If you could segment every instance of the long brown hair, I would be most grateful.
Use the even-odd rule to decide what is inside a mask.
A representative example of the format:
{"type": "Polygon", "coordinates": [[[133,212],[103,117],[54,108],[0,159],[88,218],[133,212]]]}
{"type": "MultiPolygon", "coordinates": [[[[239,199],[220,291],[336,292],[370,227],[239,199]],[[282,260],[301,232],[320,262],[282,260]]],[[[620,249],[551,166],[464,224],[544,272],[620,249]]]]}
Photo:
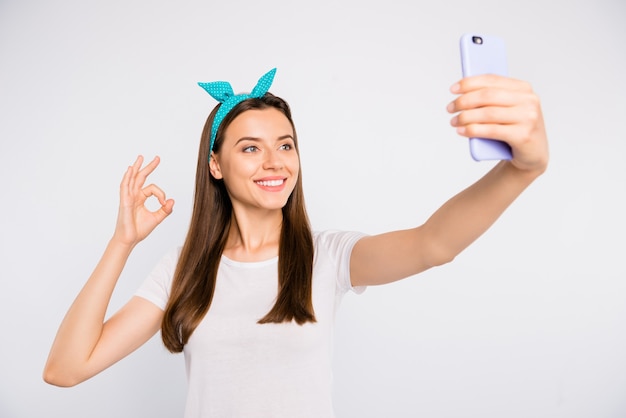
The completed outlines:
{"type": "MultiPolygon", "coordinates": [[[[223,180],[218,180],[210,174],[208,162],[211,128],[219,104],[209,115],[202,132],[197,166],[194,205],[189,230],[180,255],[174,277],[169,300],[165,310],[161,329],[162,339],[167,349],[172,352],[181,352],[193,332],[209,309],[215,288],[217,273],[221,257],[226,244],[232,217],[232,205],[223,180]]],[[[312,301],[313,238],[305,207],[301,173],[301,169],[295,187],[282,211],[283,217],[279,246],[278,273],[278,295],[274,306],[258,323],[278,323],[294,321],[299,324],[316,321],[312,301]]],[[[213,152],[218,153],[223,142],[224,132],[237,115],[251,109],[276,108],[286,116],[293,128],[295,146],[298,151],[297,137],[289,106],[284,100],[267,92],[263,97],[247,99],[236,105],[226,116],[217,131],[213,152]]]]}

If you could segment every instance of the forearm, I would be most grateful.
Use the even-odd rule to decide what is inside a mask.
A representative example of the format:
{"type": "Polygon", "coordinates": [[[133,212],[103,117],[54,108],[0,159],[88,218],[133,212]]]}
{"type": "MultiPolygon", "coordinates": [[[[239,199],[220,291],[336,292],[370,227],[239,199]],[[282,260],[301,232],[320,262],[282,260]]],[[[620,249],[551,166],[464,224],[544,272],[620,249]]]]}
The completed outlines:
{"type": "Polygon", "coordinates": [[[79,371],[88,361],[101,335],[109,301],[126,262],[133,247],[118,242],[114,239],[109,242],[101,259],[88,280],[72,304],[60,326],[50,352],[45,373],[53,375],[59,371],[71,375],[79,371]]]}
{"type": "Polygon", "coordinates": [[[541,173],[520,170],[508,162],[503,161],[497,165],[481,179],[449,200],[429,218],[422,228],[425,241],[429,243],[428,247],[433,249],[432,265],[438,265],[450,261],[484,233],[510,205],[541,173]]]}

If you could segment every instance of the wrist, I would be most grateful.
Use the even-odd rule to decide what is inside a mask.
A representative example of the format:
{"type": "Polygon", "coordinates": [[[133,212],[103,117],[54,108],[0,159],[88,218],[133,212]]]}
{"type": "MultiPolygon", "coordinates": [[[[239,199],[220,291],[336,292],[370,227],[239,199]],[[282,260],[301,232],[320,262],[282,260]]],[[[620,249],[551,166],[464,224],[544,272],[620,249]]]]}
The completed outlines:
{"type": "Polygon", "coordinates": [[[113,249],[130,254],[136,245],[136,243],[127,240],[120,237],[115,233],[110,240],[108,246],[113,249]]]}
{"type": "Polygon", "coordinates": [[[506,170],[510,172],[517,177],[526,181],[530,183],[540,176],[545,172],[547,168],[547,164],[543,163],[537,164],[531,167],[521,165],[514,160],[503,161],[506,170]]]}

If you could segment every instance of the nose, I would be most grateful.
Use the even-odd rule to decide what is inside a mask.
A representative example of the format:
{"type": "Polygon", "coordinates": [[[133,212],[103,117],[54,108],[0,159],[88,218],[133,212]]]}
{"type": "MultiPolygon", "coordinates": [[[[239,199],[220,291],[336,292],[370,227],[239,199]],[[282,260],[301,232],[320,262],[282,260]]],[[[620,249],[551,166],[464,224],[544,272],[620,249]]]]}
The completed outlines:
{"type": "Polygon", "coordinates": [[[263,165],[264,169],[272,170],[276,170],[284,168],[284,163],[282,159],[281,154],[279,150],[268,149],[265,154],[265,157],[263,165]]]}

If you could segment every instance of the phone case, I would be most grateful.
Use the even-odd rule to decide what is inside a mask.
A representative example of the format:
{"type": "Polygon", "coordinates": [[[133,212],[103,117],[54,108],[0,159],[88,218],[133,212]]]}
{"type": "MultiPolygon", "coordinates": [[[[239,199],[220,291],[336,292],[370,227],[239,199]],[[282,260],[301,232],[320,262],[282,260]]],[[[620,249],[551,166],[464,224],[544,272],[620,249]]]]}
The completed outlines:
{"type": "MultiPolygon", "coordinates": [[[[460,42],[461,58],[463,77],[475,75],[488,74],[507,75],[506,49],[504,41],[500,38],[494,36],[470,33],[462,35],[460,42]]],[[[477,138],[469,138],[470,153],[473,159],[477,161],[490,160],[509,160],[512,158],[511,147],[506,143],[497,139],[477,138]]]]}

